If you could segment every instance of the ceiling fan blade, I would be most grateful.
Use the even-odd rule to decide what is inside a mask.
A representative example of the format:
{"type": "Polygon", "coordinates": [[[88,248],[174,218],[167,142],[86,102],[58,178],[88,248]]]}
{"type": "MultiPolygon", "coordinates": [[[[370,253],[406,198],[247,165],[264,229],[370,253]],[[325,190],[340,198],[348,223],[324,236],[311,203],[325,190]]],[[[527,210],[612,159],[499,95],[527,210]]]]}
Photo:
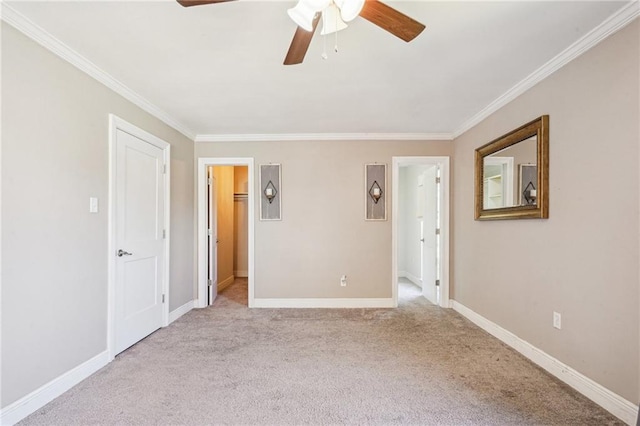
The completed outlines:
{"type": "Polygon", "coordinates": [[[321,16],[321,13],[318,13],[313,20],[313,27],[312,31],[307,31],[298,26],[295,33],[284,61],[284,65],[293,65],[302,63],[307,51],[321,16]]]}
{"type": "Polygon", "coordinates": [[[232,1],[236,1],[234,0],[177,0],[178,3],[184,7],[188,7],[202,5],[213,4],[227,2],[232,1]]]}
{"type": "Polygon", "coordinates": [[[360,16],[396,36],[407,42],[411,41],[421,33],[425,29],[424,25],[413,19],[377,0],[367,0],[360,14],[360,16]]]}

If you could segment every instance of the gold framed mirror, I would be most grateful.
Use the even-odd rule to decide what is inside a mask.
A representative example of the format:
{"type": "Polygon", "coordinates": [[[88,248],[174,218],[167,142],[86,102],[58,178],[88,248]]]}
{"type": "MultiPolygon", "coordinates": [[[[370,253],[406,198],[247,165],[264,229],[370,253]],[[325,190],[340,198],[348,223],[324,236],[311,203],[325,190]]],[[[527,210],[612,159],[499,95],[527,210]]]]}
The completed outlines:
{"type": "Polygon", "coordinates": [[[475,154],[475,220],[518,219],[549,218],[549,187],[548,183],[549,171],[549,115],[544,115],[476,149],[475,154]]]}

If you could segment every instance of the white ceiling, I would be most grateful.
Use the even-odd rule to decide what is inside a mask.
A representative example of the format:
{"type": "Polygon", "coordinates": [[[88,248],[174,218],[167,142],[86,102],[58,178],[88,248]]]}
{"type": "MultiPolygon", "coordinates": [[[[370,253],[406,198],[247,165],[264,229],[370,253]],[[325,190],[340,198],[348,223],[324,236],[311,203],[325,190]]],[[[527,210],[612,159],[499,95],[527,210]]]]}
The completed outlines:
{"type": "Polygon", "coordinates": [[[626,2],[598,1],[470,1],[389,1],[385,2],[426,25],[425,32],[408,44],[359,17],[338,34],[339,53],[333,53],[334,36],[327,36],[328,60],[320,58],[325,41],[317,30],[303,64],[292,66],[281,65],[296,27],[285,12],[295,1],[243,1],[187,8],[170,1],[142,1],[6,2],[11,7],[171,117],[192,135],[298,134],[305,133],[389,133],[452,134],[475,115],[624,6],[626,2]]]}

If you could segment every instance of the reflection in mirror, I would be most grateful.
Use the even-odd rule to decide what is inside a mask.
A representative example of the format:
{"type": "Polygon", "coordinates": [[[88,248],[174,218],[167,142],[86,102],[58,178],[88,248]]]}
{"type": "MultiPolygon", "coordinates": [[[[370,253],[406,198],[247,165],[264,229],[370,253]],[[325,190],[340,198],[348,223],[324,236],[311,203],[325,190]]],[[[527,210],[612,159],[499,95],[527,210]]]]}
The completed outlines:
{"type": "Polygon", "coordinates": [[[548,218],[548,150],[549,118],[546,114],[476,149],[475,170],[475,218],[483,220],[505,219],[548,218]]]}
{"type": "Polygon", "coordinates": [[[483,209],[491,209],[527,205],[535,205],[537,182],[537,136],[535,135],[525,140],[487,156],[483,160],[483,209]]]}

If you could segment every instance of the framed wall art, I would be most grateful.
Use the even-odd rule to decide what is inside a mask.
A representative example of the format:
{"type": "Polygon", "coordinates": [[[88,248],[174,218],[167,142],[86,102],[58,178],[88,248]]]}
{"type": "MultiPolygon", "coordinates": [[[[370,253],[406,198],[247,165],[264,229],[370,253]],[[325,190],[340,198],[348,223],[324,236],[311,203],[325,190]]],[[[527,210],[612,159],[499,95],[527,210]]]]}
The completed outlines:
{"type": "Polygon", "coordinates": [[[260,220],[265,221],[274,221],[281,220],[282,216],[281,211],[282,208],[281,199],[282,194],[281,189],[281,164],[268,164],[260,166],[259,182],[260,190],[260,220]]]}
{"type": "Polygon", "coordinates": [[[386,199],[387,201],[387,182],[386,178],[387,170],[386,164],[373,163],[373,164],[365,164],[365,220],[370,221],[385,221],[387,218],[386,199]]]}

